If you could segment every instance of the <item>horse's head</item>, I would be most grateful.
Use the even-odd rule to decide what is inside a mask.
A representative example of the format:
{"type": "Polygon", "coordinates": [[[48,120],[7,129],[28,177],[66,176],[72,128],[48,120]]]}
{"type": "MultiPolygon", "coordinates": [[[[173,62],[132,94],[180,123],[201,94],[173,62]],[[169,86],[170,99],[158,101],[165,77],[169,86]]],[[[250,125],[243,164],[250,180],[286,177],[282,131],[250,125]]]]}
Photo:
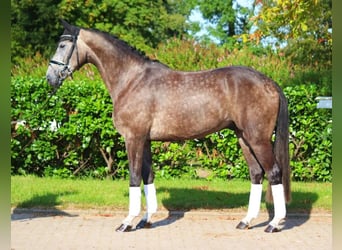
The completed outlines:
{"type": "Polygon", "coordinates": [[[78,37],[80,30],[80,28],[73,26],[62,20],[62,23],[65,29],[63,35],[61,35],[56,51],[49,64],[46,75],[47,80],[55,89],[61,86],[63,82],[67,77],[72,75],[73,71],[80,67],[80,57],[78,49],[78,37]]]}

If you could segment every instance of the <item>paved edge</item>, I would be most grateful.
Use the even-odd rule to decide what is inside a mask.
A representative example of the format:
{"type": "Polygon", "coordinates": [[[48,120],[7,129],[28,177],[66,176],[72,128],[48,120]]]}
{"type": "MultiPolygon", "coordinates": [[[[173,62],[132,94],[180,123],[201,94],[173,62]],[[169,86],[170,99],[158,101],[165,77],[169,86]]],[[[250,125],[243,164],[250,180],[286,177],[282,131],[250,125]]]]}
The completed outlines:
{"type": "MultiPolygon", "coordinates": [[[[52,215],[75,215],[82,215],[105,216],[110,217],[119,215],[123,216],[127,214],[127,211],[118,210],[100,209],[68,209],[64,210],[60,209],[53,209],[31,208],[17,208],[13,207],[11,210],[11,214],[29,214],[52,215]]],[[[178,211],[158,210],[155,215],[158,216],[181,216],[185,217],[190,216],[226,216],[230,217],[237,216],[243,216],[247,213],[245,211],[241,211],[221,210],[198,210],[178,211]]],[[[329,218],[332,217],[332,212],[327,211],[325,212],[297,213],[288,213],[286,218],[311,217],[325,217],[329,218]]],[[[268,214],[267,211],[261,211],[260,214],[268,214]]]]}

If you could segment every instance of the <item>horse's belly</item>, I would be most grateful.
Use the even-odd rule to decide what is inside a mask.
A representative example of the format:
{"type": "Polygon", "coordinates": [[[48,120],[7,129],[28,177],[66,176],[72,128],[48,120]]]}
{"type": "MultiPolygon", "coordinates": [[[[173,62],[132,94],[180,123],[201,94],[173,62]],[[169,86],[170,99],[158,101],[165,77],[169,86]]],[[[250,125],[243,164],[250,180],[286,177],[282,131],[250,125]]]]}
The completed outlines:
{"type": "Polygon", "coordinates": [[[183,140],[187,139],[200,138],[212,133],[228,127],[231,123],[230,119],[223,117],[219,117],[219,115],[210,115],[206,116],[205,114],[189,115],[183,115],[175,117],[170,114],[162,119],[158,119],[154,120],[153,124],[150,131],[150,136],[151,140],[183,140]]]}
{"type": "Polygon", "coordinates": [[[168,92],[168,96],[162,92],[156,97],[154,111],[151,116],[152,120],[152,125],[150,131],[150,136],[152,140],[177,140],[184,139],[199,138],[228,126],[230,117],[229,107],[225,93],[225,92],[217,87],[213,90],[209,91],[209,87],[202,91],[198,86],[196,88],[185,91],[168,92]]]}

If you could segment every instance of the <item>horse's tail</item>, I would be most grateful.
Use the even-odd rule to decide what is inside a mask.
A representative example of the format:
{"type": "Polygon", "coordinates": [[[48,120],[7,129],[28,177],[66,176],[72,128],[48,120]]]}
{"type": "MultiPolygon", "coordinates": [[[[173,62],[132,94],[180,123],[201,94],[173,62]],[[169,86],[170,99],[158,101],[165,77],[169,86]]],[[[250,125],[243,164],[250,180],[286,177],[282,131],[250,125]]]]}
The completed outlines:
{"type": "MultiPolygon", "coordinates": [[[[281,169],[282,175],[282,183],[284,187],[284,193],[286,202],[289,203],[291,200],[291,189],[290,185],[291,177],[291,170],[289,160],[289,124],[288,109],[287,100],[282,90],[277,85],[279,96],[279,108],[276,127],[275,135],[274,150],[275,158],[277,163],[281,169]]],[[[269,202],[273,201],[270,185],[269,184],[266,196],[266,200],[269,202]]]]}

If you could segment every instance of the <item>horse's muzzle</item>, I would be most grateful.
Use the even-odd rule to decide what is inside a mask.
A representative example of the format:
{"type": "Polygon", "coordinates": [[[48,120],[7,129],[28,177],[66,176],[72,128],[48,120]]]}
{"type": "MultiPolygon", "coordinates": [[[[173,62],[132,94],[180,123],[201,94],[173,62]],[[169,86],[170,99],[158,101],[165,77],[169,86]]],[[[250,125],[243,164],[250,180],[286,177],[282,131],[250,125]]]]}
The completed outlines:
{"type": "Polygon", "coordinates": [[[61,86],[63,82],[67,77],[71,75],[72,72],[67,68],[63,68],[63,69],[59,71],[54,69],[53,67],[49,66],[49,67],[46,74],[46,78],[48,82],[53,88],[57,89],[61,86]]]}

